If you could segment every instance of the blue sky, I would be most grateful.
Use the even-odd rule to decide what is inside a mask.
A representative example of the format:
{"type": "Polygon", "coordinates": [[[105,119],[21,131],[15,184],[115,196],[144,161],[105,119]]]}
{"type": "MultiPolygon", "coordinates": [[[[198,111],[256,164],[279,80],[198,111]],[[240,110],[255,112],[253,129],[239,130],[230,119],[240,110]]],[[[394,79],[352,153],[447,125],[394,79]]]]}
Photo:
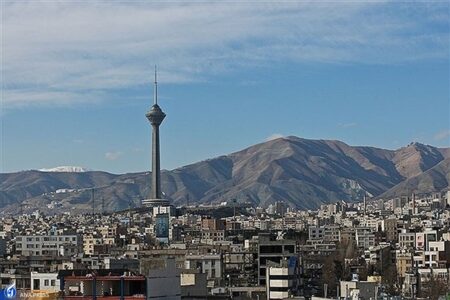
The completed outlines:
{"type": "Polygon", "coordinates": [[[450,147],[449,3],[443,2],[286,2],[276,4],[271,2],[172,2],[168,4],[140,2],[85,2],[22,1],[2,3],[2,27],[1,172],[69,165],[75,165],[117,173],[150,170],[150,126],[144,115],[152,103],[153,64],[159,67],[159,103],[168,116],[161,127],[162,167],[168,169],[239,150],[274,137],[292,135],[315,139],[339,139],[351,145],[366,145],[395,149],[416,141],[442,147],[450,147]]]}

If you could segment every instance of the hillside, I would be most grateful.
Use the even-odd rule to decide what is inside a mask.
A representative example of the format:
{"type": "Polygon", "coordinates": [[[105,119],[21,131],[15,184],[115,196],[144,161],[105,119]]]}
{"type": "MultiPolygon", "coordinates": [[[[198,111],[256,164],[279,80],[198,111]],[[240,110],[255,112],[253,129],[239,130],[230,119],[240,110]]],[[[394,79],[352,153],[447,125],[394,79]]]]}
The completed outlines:
{"type": "MultiPolygon", "coordinates": [[[[389,150],[371,147],[353,147],[339,141],[329,140],[311,140],[288,136],[252,146],[241,151],[200,162],[162,173],[162,189],[166,196],[176,205],[200,203],[216,203],[236,198],[240,202],[250,202],[256,206],[266,206],[276,201],[284,201],[293,207],[308,209],[317,208],[320,204],[333,202],[338,200],[359,201],[365,192],[373,196],[387,197],[413,191],[420,193],[445,189],[448,185],[450,174],[450,152],[448,148],[442,149],[417,143],[413,143],[397,150],[389,150]]],[[[95,188],[94,195],[98,212],[103,204],[106,210],[110,211],[139,206],[140,200],[149,194],[150,176],[149,172],[118,175],[101,172],[52,172],[24,171],[16,173],[0,174],[0,210],[4,212],[17,212],[22,202],[22,209],[31,210],[37,208],[59,212],[67,210],[84,211],[92,211],[92,195],[91,188],[95,188]],[[54,193],[58,189],[72,189],[76,191],[54,193]],[[52,209],[47,208],[52,203],[52,209]]]]}

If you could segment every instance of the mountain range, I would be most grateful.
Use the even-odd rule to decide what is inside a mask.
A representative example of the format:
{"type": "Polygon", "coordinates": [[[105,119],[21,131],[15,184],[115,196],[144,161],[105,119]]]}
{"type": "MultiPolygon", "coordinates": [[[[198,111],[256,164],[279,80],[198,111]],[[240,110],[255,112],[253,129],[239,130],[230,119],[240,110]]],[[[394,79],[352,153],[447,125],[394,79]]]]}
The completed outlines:
{"type": "MultiPolygon", "coordinates": [[[[439,148],[414,142],[397,150],[391,150],[362,146],[350,146],[343,142],[334,140],[310,140],[291,136],[264,142],[234,153],[199,162],[169,171],[162,171],[162,189],[166,197],[176,205],[212,204],[235,199],[239,202],[245,202],[264,207],[277,201],[285,201],[289,206],[304,209],[314,209],[321,205],[341,200],[350,201],[360,201],[365,193],[372,197],[389,198],[412,193],[424,193],[440,191],[449,188],[450,174],[450,148],[439,148]]],[[[112,174],[98,171],[72,172],[57,171],[59,172],[26,171],[0,174],[0,213],[16,213],[20,210],[33,210],[38,208],[42,210],[55,213],[67,211],[82,212],[92,211],[92,199],[95,199],[95,210],[112,211],[139,206],[141,199],[148,197],[150,190],[150,172],[119,174],[112,174]]]]}

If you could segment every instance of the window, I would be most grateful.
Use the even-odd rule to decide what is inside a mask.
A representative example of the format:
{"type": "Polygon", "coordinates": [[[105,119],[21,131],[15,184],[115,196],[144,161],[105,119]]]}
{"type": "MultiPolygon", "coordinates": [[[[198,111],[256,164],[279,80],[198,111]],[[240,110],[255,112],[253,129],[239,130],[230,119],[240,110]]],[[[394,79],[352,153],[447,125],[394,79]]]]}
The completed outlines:
{"type": "Polygon", "coordinates": [[[285,249],[286,252],[293,253],[295,252],[295,246],[293,245],[285,245],[284,249],[285,249]]]}
{"type": "Polygon", "coordinates": [[[49,280],[47,279],[45,280],[44,281],[44,286],[49,286],[49,280]]]}
{"type": "Polygon", "coordinates": [[[40,280],[38,279],[34,279],[33,282],[33,289],[38,290],[40,289],[40,280]]]}
{"type": "Polygon", "coordinates": [[[51,286],[55,286],[56,284],[55,280],[51,280],[51,286]]]}
{"type": "Polygon", "coordinates": [[[260,246],[260,253],[281,253],[282,251],[282,246],[280,245],[263,245],[265,246],[260,246]]]}

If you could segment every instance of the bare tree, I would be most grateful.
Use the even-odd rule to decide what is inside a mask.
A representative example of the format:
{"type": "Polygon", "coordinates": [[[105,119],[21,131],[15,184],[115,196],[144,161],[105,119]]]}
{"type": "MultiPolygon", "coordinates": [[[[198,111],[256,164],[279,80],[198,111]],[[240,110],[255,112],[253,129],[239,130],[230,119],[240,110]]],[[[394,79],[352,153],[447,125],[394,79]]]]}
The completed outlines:
{"type": "Polygon", "coordinates": [[[383,269],[382,276],[382,283],[385,287],[388,294],[393,296],[398,295],[400,295],[400,291],[398,279],[396,266],[394,264],[390,263],[389,263],[385,269],[383,269]]]}
{"type": "Polygon", "coordinates": [[[329,255],[325,260],[322,269],[322,285],[327,283],[328,287],[328,294],[336,293],[337,289],[337,286],[341,276],[340,271],[338,267],[339,266],[339,262],[334,259],[334,255],[329,255]]]}
{"type": "Polygon", "coordinates": [[[438,276],[431,276],[429,281],[426,284],[422,291],[422,296],[427,296],[431,300],[438,300],[440,296],[445,296],[449,291],[450,293],[450,287],[448,284],[446,279],[442,279],[437,277],[438,276]]]}

